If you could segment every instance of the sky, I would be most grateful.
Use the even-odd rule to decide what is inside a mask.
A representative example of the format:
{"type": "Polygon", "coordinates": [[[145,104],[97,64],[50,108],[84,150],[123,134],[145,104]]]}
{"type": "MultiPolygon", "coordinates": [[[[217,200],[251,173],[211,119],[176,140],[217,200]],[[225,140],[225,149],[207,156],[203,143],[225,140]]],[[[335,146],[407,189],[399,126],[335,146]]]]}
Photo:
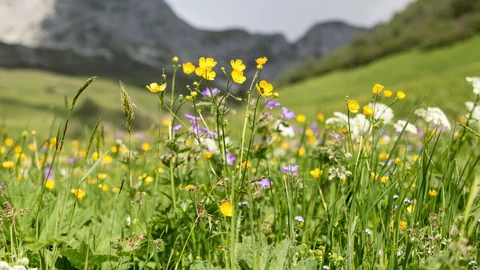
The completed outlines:
{"type": "Polygon", "coordinates": [[[233,28],[242,28],[255,33],[282,33],[291,41],[298,39],[314,24],[334,19],[339,19],[356,25],[370,27],[380,22],[388,21],[394,13],[404,9],[412,0],[165,0],[177,15],[190,24],[198,28],[212,30],[219,30],[233,28]]]}

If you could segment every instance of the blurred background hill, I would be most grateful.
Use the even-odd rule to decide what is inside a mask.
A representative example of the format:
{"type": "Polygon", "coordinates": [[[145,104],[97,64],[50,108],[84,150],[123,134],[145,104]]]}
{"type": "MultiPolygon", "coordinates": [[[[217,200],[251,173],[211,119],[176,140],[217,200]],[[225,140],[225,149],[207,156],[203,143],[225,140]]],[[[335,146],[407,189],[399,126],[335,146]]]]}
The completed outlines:
{"type": "Polygon", "coordinates": [[[0,4],[0,15],[3,19],[0,28],[0,124],[14,129],[47,128],[53,119],[64,116],[64,96],[71,97],[88,77],[95,75],[101,78],[89,88],[88,97],[83,98],[74,120],[78,125],[78,132],[82,132],[82,125],[93,125],[99,115],[114,128],[124,126],[119,108],[118,80],[124,81],[138,106],[136,129],[146,129],[152,124],[161,123],[162,117],[158,112],[158,102],[143,86],[149,82],[158,81],[163,68],[170,69],[172,56],[179,56],[182,61],[195,61],[201,56],[211,56],[219,60],[219,66],[227,66],[230,59],[243,58],[253,74],[255,57],[266,56],[270,59],[263,73],[267,79],[274,81],[282,96],[282,105],[311,115],[334,109],[341,111],[345,94],[366,101],[372,83],[383,83],[389,88],[405,90],[409,95],[406,111],[427,94],[435,96],[427,99],[427,104],[443,105],[453,113],[463,101],[451,97],[453,93],[468,94],[471,90],[464,81],[465,76],[480,75],[480,43],[477,35],[480,30],[480,0],[415,0],[389,20],[372,28],[356,26],[341,20],[325,21],[312,26],[303,36],[293,41],[280,34],[251,33],[241,29],[219,30],[203,30],[180,19],[166,2],[157,0],[85,0],[81,1],[63,0],[2,0],[0,4]]]}

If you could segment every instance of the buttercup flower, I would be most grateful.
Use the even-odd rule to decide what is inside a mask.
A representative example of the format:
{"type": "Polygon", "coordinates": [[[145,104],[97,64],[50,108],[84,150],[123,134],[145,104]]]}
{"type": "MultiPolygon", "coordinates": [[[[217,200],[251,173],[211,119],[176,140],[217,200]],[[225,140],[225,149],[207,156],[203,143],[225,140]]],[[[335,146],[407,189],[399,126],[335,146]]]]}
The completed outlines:
{"type": "Polygon", "coordinates": [[[239,72],[243,72],[246,68],[246,66],[244,65],[242,60],[238,59],[236,60],[231,60],[230,64],[231,64],[232,69],[239,72]]]}
{"type": "Polygon", "coordinates": [[[55,181],[51,179],[47,179],[49,180],[46,180],[45,185],[46,188],[51,190],[51,189],[55,188],[55,181]]]}
{"type": "Polygon", "coordinates": [[[355,114],[358,113],[360,107],[357,101],[355,100],[350,100],[347,105],[348,109],[350,112],[355,114]]]}
{"type": "Polygon", "coordinates": [[[157,92],[161,92],[165,90],[167,86],[167,82],[160,84],[154,82],[146,86],[146,87],[149,91],[153,93],[157,92]]]}
{"type": "Polygon", "coordinates": [[[320,177],[323,173],[323,170],[319,169],[320,168],[315,168],[315,169],[310,171],[310,175],[314,178],[316,179],[320,177]]]}
{"type": "Polygon", "coordinates": [[[187,62],[182,65],[183,69],[183,72],[188,75],[194,72],[196,68],[191,62],[187,62]]]}
{"type": "Polygon", "coordinates": [[[258,58],[257,57],[256,62],[258,65],[262,65],[262,66],[267,63],[268,59],[267,57],[260,57],[262,58],[258,58]]]}
{"type": "Polygon", "coordinates": [[[243,73],[242,71],[234,70],[231,73],[231,74],[233,81],[239,84],[243,84],[246,80],[246,78],[243,73]]]}
{"type": "Polygon", "coordinates": [[[386,98],[390,98],[393,94],[394,93],[390,90],[386,90],[384,91],[384,95],[386,98]]]}
{"type": "Polygon", "coordinates": [[[306,116],[303,114],[298,114],[296,118],[297,121],[301,123],[304,123],[306,120],[306,116]]]}
{"type": "Polygon", "coordinates": [[[384,86],[380,84],[375,84],[372,89],[373,94],[379,94],[384,88],[384,86]]]}
{"type": "Polygon", "coordinates": [[[258,92],[259,92],[261,96],[266,97],[271,96],[273,93],[273,85],[269,83],[265,80],[263,80],[256,84],[256,88],[258,92]]]}
{"type": "Polygon", "coordinates": [[[201,57],[199,60],[199,66],[195,70],[196,75],[205,79],[206,80],[214,80],[216,76],[216,74],[213,70],[217,63],[213,58],[209,58],[201,57]]]}
{"type": "Polygon", "coordinates": [[[363,108],[363,114],[367,116],[370,116],[374,114],[374,112],[373,108],[367,105],[366,104],[363,108]]]}
{"type": "Polygon", "coordinates": [[[406,94],[402,91],[398,91],[397,94],[397,99],[402,100],[406,97],[406,94]]]}
{"type": "Polygon", "coordinates": [[[223,215],[227,217],[232,217],[233,215],[233,208],[230,202],[228,201],[224,201],[220,206],[220,210],[223,215]]]}
{"type": "Polygon", "coordinates": [[[434,197],[435,197],[439,194],[438,193],[437,191],[433,189],[434,190],[429,190],[429,196],[434,197]]]}

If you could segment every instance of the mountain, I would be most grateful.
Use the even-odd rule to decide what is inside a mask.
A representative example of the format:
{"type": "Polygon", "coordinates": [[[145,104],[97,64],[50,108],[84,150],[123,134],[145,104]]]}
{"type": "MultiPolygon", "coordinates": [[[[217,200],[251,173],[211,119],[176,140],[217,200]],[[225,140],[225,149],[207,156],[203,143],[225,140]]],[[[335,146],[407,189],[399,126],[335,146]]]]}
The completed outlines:
{"type": "Polygon", "coordinates": [[[398,13],[388,22],[377,26],[372,30],[356,36],[349,45],[335,51],[323,58],[304,62],[292,69],[286,71],[280,75],[277,84],[290,84],[335,70],[352,68],[375,61],[383,57],[414,48],[422,50],[427,50],[451,44],[474,36],[480,33],[480,0],[418,0],[413,2],[402,11],[398,13]]]}
{"type": "Polygon", "coordinates": [[[97,75],[132,81],[143,84],[158,77],[163,67],[169,67],[172,56],[176,55],[183,61],[195,61],[202,56],[209,56],[218,59],[220,66],[227,66],[230,59],[240,58],[245,60],[249,66],[255,66],[254,59],[261,56],[268,56],[270,65],[263,75],[270,79],[283,70],[310,57],[322,57],[337,48],[348,44],[357,33],[367,31],[341,22],[322,23],[315,26],[295,43],[289,43],[283,35],[275,34],[269,35],[253,34],[237,29],[222,31],[203,31],[188,24],[179,18],[164,1],[160,0],[76,0],[3,0],[0,4],[0,15],[3,19],[0,29],[0,66],[15,68],[37,68],[62,73],[80,75],[97,75]]]}

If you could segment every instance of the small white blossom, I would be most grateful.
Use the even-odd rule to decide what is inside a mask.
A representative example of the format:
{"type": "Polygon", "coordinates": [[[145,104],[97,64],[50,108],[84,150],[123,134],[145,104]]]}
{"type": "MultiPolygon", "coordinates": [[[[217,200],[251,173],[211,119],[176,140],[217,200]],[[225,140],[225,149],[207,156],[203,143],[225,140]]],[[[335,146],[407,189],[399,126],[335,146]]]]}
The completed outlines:
{"type": "Polygon", "coordinates": [[[414,113],[421,117],[427,122],[442,126],[449,130],[451,129],[451,125],[448,119],[444,113],[440,108],[434,107],[430,107],[426,109],[419,109],[414,113]]]}
{"type": "Polygon", "coordinates": [[[467,82],[471,83],[473,87],[473,93],[477,95],[480,95],[480,77],[468,77],[466,78],[467,82]]]}
{"type": "Polygon", "coordinates": [[[417,128],[413,125],[403,120],[398,120],[396,124],[394,124],[394,128],[395,128],[397,132],[401,132],[404,128],[405,126],[405,130],[408,132],[415,134],[417,134],[417,128]]]}
{"type": "Polygon", "coordinates": [[[393,119],[394,115],[393,110],[388,106],[384,104],[380,103],[374,103],[376,104],[370,103],[369,106],[374,109],[374,118],[377,120],[379,120],[385,124],[386,124],[390,123],[393,119]]]}

